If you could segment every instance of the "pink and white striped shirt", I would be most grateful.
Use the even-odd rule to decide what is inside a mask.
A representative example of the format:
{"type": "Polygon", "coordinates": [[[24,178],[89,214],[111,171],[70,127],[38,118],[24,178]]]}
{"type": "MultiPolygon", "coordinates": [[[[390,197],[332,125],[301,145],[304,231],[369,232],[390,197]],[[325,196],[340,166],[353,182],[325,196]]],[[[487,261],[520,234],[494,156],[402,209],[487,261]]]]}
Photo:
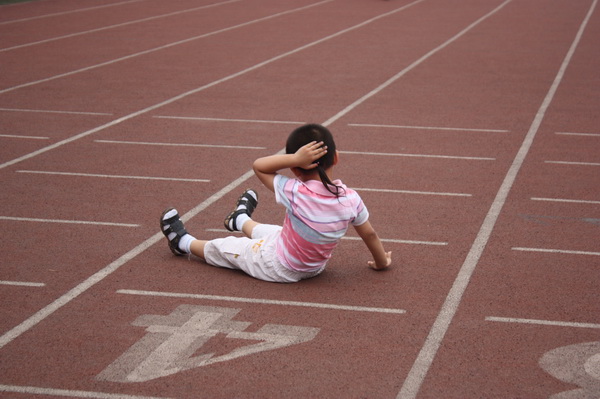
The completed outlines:
{"type": "Polygon", "coordinates": [[[369,214],[367,209],[359,195],[353,190],[348,188],[339,180],[334,180],[334,184],[343,188],[340,198],[328,191],[320,181],[310,180],[305,182],[277,174],[274,180],[274,189],[277,203],[281,204],[287,209],[282,231],[278,239],[276,246],[277,255],[282,264],[293,270],[305,272],[317,271],[325,265],[339,241],[345,234],[350,224],[357,226],[363,224],[368,220],[369,214]]]}

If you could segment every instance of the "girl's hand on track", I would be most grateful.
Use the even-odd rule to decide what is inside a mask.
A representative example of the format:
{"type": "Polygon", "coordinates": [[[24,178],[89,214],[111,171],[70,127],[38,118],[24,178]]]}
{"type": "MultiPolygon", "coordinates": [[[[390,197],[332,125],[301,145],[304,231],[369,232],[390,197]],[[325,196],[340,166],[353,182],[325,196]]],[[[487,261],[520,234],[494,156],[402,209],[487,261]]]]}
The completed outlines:
{"type": "Polygon", "coordinates": [[[369,267],[375,270],[381,270],[386,268],[390,266],[392,261],[391,256],[392,252],[390,251],[385,253],[386,257],[386,264],[384,265],[377,265],[375,261],[368,261],[367,263],[369,267]]]}
{"type": "Polygon", "coordinates": [[[299,148],[295,154],[297,167],[310,170],[317,167],[319,164],[314,162],[323,156],[327,153],[327,146],[324,146],[322,141],[320,142],[313,141],[299,148]]]}

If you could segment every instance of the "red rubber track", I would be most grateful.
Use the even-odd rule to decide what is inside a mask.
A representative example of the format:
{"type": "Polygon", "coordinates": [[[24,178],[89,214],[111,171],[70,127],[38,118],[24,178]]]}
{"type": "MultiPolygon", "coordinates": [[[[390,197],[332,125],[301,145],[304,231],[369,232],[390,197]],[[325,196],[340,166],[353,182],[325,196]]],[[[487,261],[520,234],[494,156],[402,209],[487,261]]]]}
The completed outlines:
{"type": "Polygon", "coordinates": [[[549,398],[571,390],[575,398],[600,396],[600,79],[600,13],[595,0],[542,2],[533,0],[325,0],[179,0],[175,2],[155,0],[41,0],[0,7],[0,151],[2,255],[0,261],[0,397],[323,398],[549,398]],[[393,251],[393,268],[379,273],[366,268],[370,253],[351,230],[321,276],[292,285],[272,284],[171,254],[158,229],[158,217],[167,206],[176,206],[192,235],[207,239],[223,236],[222,221],[243,189],[254,186],[261,195],[256,220],[280,224],[284,212],[250,171],[253,159],[282,150],[288,132],[303,122],[325,123],[332,130],[341,154],[334,174],[361,194],[387,250],[393,251]],[[275,348],[249,346],[271,340],[287,343],[275,348]]]}

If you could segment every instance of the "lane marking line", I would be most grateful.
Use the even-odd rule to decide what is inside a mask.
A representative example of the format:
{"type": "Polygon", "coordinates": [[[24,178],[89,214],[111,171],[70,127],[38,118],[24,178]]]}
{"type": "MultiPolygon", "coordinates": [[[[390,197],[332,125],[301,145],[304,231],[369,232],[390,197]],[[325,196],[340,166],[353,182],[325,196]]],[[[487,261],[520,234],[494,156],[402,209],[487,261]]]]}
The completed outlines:
{"type": "MultiPolygon", "coordinates": [[[[391,239],[387,239],[383,238],[379,240],[383,242],[396,243],[406,244],[421,245],[444,246],[448,245],[448,242],[423,241],[409,240],[391,239]]],[[[341,239],[346,240],[351,240],[360,241],[363,240],[359,237],[350,236],[346,236],[341,239]]]]}
{"type": "Polygon", "coordinates": [[[550,249],[544,248],[539,248],[517,247],[513,247],[510,249],[517,251],[531,252],[554,253],[562,254],[583,255],[600,256],[600,252],[581,251],[575,250],[550,249]]]}
{"type": "Polygon", "coordinates": [[[373,124],[367,124],[349,123],[348,126],[359,127],[391,128],[394,129],[404,129],[427,130],[457,131],[472,132],[480,132],[503,133],[509,133],[509,130],[491,129],[467,128],[445,127],[419,126],[397,125],[373,124]]]}
{"type": "Polygon", "coordinates": [[[199,117],[168,116],[167,116],[153,116],[154,118],[165,119],[188,120],[210,121],[225,122],[233,122],[252,123],[275,124],[281,124],[302,125],[306,122],[290,121],[262,120],[241,119],[223,118],[199,117]]]}
{"type": "MultiPolygon", "coordinates": [[[[449,245],[447,242],[425,241],[410,240],[392,239],[380,238],[380,241],[384,242],[405,244],[420,245],[443,246],[449,245]]],[[[217,228],[206,228],[205,231],[210,232],[224,233],[232,235],[241,235],[241,232],[230,232],[229,230],[217,228]]],[[[341,238],[344,240],[361,241],[362,239],[360,237],[350,236],[345,236],[341,238]]]]}
{"type": "Polygon", "coordinates": [[[586,223],[594,225],[600,226],[600,218],[584,217],[555,216],[529,214],[518,214],[519,217],[524,220],[527,221],[542,225],[553,225],[558,223],[562,223],[563,221],[579,223],[586,223]]]}
{"type": "Polygon", "coordinates": [[[1,22],[0,21],[0,25],[4,25],[14,23],[24,22],[39,19],[52,17],[65,15],[74,13],[85,12],[102,8],[117,6],[130,3],[144,1],[146,0],[129,0],[127,1],[97,6],[85,8],[66,11],[56,13],[46,14],[38,16],[25,18],[16,20],[12,20],[1,22]]]}
{"type": "MultiPolygon", "coordinates": [[[[218,30],[171,43],[161,46],[145,50],[108,61],[86,67],[30,82],[7,88],[0,90],[0,94],[31,86],[65,77],[110,65],[137,57],[155,52],[186,43],[212,36],[246,26],[278,17],[284,15],[313,7],[329,2],[334,0],[325,0],[320,2],[279,13],[218,30]]],[[[232,76],[237,76],[237,74],[233,74],[232,76]]],[[[223,78],[227,80],[230,78],[223,78]]]]}
{"type": "Polygon", "coordinates": [[[568,199],[550,198],[546,198],[532,197],[531,200],[538,201],[558,202],[571,203],[592,204],[600,204],[600,201],[590,200],[582,200],[568,199]]]}
{"type": "Polygon", "coordinates": [[[44,113],[63,114],[80,115],[103,116],[110,116],[114,115],[110,113],[88,112],[76,111],[52,110],[30,109],[7,108],[0,108],[0,111],[9,112],[16,112],[39,113],[44,113]]]}
{"type": "Polygon", "coordinates": [[[340,154],[357,155],[387,156],[398,157],[405,157],[426,158],[449,159],[465,160],[488,161],[495,161],[495,158],[475,157],[458,156],[442,155],[419,154],[401,153],[387,153],[369,152],[347,151],[338,151],[340,154]]]}
{"type": "Polygon", "coordinates": [[[46,140],[50,138],[48,137],[34,136],[14,135],[0,134],[0,137],[7,138],[29,139],[42,140],[46,140]]]}
{"type": "Polygon", "coordinates": [[[117,175],[97,174],[81,173],[69,172],[47,171],[19,170],[16,170],[17,173],[37,174],[54,175],[71,176],[88,177],[105,178],[124,179],[147,180],[173,181],[194,182],[208,183],[211,180],[203,179],[174,178],[164,177],[157,177],[137,176],[117,175]]]}
{"type": "Polygon", "coordinates": [[[585,328],[589,328],[600,329],[600,324],[593,323],[571,322],[554,321],[546,320],[527,319],[521,318],[515,318],[499,317],[489,316],[484,319],[487,321],[513,323],[533,324],[542,325],[555,326],[566,327],[585,328]]]}
{"type": "MultiPolygon", "coordinates": [[[[73,136],[12,160],[0,164],[0,169],[2,169],[15,164],[52,150],[95,133],[114,126],[128,120],[173,103],[202,91],[259,69],[265,66],[292,55],[352,31],[363,27],[373,22],[404,10],[425,0],[416,0],[414,2],[391,11],[377,16],[312,42],[276,56],[259,63],[235,73],[209,83],[143,109],[121,117],[92,129],[73,136]]],[[[289,13],[309,8],[332,1],[332,0],[325,1],[285,12],[289,13]]],[[[328,121],[324,123],[325,127],[350,110],[342,111],[328,121]]],[[[392,79],[377,88],[380,90],[392,82],[392,79]]],[[[264,18],[269,19],[285,13],[281,13],[264,18]]],[[[359,104],[360,99],[354,103],[354,107],[359,104]]]]}
{"type": "Polygon", "coordinates": [[[583,136],[600,137],[600,134],[596,133],[584,133],[566,132],[555,132],[556,135],[560,135],[579,136],[583,136]]]}
{"type": "MultiPolygon", "coordinates": [[[[397,397],[403,399],[414,399],[419,391],[461,302],[466,289],[482,254],[486,246],[511,189],[536,136],[546,112],[555,94],[596,6],[598,0],[594,0],[577,33],[543,102],[538,110],[517,154],[504,179],[461,268],[423,345],[397,397]]],[[[485,19],[496,13],[511,1],[507,0],[490,12],[470,25],[457,36],[461,35],[485,19]]]]}
{"type": "Polygon", "coordinates": [[[18,286],[35,287],[43,287],[47,284],[43,283],[29,282],[14,281],[0,280],[0,285],[18,286]]]}
{"type": "Polygon", "coordinates": [[[28,386],[6,385],[0,384],[0,392],[8,392],[28,394],[43,395],[58,396],[82,398],[107,399],[169,399],[169,398],[146,396],[142,396],[123,394],[116,394],[90,391],[72,390],[48,388],[28,386]]]}
{"type": "Polygon", "coordinates": [[[0,52],[3,52],[46,43],[63,39],[70,38],[103,31],[139,23],[141,23],[185,13],[218,6],[240,1],[241,0],[228,0],[223,2],[206,5],[199,7],[183,10],[173,12],[145,18],[112,25],[110,25],[86,31],[78,32],[56,37],[46,39],[5,48],[0,48],[0,52]]]}
{"type": "Polygon", "coordinates": [[[136,228],[141,226],[138,224],[134,224],[116,223],[108,222],[88,221],[70,220],[52,219],[32,218],[16,217],[4,216],[0,216],[0,220],[17,221],[35,222],[44,223],[57,223],[70,224],[93,225],[103,226],[122,227],[127,227],[136,228]]]}
{"type": "Polygon", "coordinates": [[[144,296],[163,297],[198,299],[224,301],[273,305],[303,307],[323,309],[344,310],[360,312],[384,313],[397,314],[403,314],[407,312],[402,309],[370,307],[346,305],[306,302],[277,300],[254,298],[235,297],[215,295],[181,293],[135,290],[122,289],[115,291],[119,294],[136,295],[144,296]]]}
{"type": "Polygon", "coordinates": [[[239,146],[227,145],[196,144],[184,143],[171,143],[149,142],[122,141],[113,140],[93,140],[98,143],[119,144],[143,145],[156,146],[164,146],[187,147],[193,147],[216,148],[243,149],[260,150],[264,150],[267,148],[265,147],[239,146]]]}
{"type": "Polygon", "coordinates": [[[443,196],[468,197],[472,197],[472,194],[460,193],[431,192],[423,191],[405,190],[385,189],[363,188],[352,188],[356,191],[378,192],[391,193],[405,194],[414,195],[420,195],[443,196]]]}
{"type": "Polygon", "coordinates": [[[600,163],[584,162],[580,162],[560,161],[545,161],[545,163],[554,164],[572,165],[589,166],[600,166],[600,163]]]}

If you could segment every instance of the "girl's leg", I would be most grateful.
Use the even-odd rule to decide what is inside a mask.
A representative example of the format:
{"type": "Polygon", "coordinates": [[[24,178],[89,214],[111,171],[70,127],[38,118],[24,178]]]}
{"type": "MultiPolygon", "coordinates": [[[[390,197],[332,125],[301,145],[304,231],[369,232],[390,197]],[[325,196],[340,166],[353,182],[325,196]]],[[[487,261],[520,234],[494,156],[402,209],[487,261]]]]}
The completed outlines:
{"type": "Polygon", "coordinates": [[[191,242],[190,247],[190,252],[194,255],[200,257],[203,261],[207,261],[206,260],[204,252],[204,248],[207,242],[208,241],[202,240],[195,240],[191,242]]]}
{"type": "Polygon", "coordinates": [[[243,225],[242,227],[242,231],[248,238],[252,238],[252,233],[255,227],[261,223],[259,223],[251,219],[248,219],[243,225]]]}

